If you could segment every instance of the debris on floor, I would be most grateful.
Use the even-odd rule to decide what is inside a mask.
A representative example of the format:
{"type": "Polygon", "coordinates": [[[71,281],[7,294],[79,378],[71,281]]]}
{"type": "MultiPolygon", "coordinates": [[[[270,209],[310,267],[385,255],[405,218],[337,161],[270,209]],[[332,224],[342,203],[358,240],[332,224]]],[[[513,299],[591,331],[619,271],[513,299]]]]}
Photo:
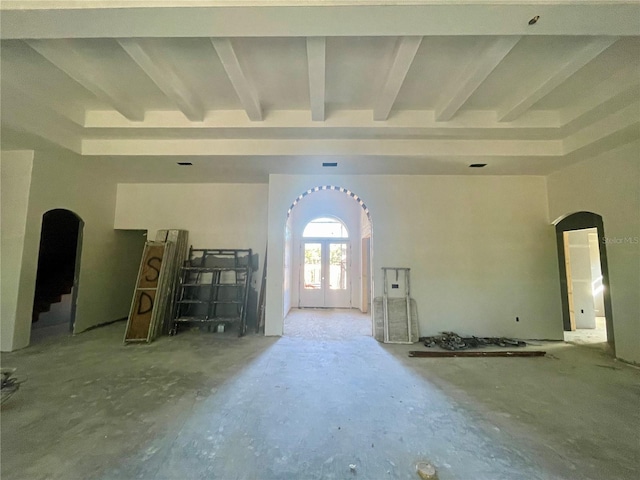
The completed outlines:
{"type": "Polygon", "coordinates": [[[540,357],[545,356],[546,352],[529,350],[529,351],[409,351],[409,357],[437,358],[448,357],[540,357]]]}
{"type": "Polygon", "coordinates": [[[2,404],[10,398],[19,389],[20,385],[24,380],[20,381],[14,376],[16,369],[14,368],[2,368],[0,371],[0,402],[2,404]]]}
{"type": "Polygon", "coordinates": [[[427,462],[419,462],[416,466],[416,470],[421,479],[426,480],[438,480],[436,468],[431,464],[427,462]]]}
{"type": "Polygon", "coordinates": [[[502,337],[463,337],[454,332],[442,332],[441,336],[421,337],[420,340],[426,347],[434,347],[438,346],[446,350],[455,351],[488,346],[511,347],[522,347],[526,346],[526,342],[520,340],[502,337]]]}

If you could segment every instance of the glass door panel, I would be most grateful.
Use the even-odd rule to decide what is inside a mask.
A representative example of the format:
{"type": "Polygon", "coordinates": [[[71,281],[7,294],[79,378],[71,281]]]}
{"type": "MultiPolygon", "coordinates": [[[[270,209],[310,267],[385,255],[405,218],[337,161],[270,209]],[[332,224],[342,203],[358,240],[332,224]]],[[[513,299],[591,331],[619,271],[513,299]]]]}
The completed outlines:
{"type": "Polygon", "coordinates": [[[301,252],[301,261],[302,267],[299,294],[299,306],[304,307],[324,307],[324,288],[323,267],[325,246],[321,241],[303,242],[301,252]]]}
{"type": "Polygon", "coordinates": [[[343,243],[329,243],[329,288],[332,290],[346,290],[347,286],[348,265],[347,264],[347,244],[343,243]]]}
{"type": "Polygon", "coordinates": [[[325,253],[323,265],[325,280],[324,306],[330,308],[351,308],[351,283],[349,270],[350,268],[350,250],[348,241],[325,240],[325,253]]]}
{"type": "Polygon", "coordinates": [[[304,282],[303,289],[322,289],[322,243],[304,243],[304,282]]]}

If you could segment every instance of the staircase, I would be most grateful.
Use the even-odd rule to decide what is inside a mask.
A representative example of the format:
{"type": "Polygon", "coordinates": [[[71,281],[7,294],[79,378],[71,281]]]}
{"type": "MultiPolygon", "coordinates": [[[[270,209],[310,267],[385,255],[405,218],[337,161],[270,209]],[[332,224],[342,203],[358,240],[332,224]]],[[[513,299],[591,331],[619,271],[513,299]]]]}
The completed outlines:
{"type": "Polygon", "coordinates": [[[47,278],[39,279],[36,283],[36,289],[34,299],[32,318],[32,323],[38,322],[40,313],[49,312],[52,304],[61,302],[63,295],[71,294],[73,287],[73,274],[70,275],[62,273],[61,274],[53,275],[47,278]]]}

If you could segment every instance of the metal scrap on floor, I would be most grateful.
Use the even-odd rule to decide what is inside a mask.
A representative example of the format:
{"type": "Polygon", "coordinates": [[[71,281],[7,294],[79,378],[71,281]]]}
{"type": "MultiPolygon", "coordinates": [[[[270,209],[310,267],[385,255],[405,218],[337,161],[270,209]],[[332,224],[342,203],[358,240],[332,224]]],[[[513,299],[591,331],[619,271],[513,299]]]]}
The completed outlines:
{"type": "Polygon", "coordinates": [[[510,347],[523,347],[527,345],[526,342],[520,340],[502,337],[463,337],[453,332],[442,332],[441,335],[426,337],[421,337],[420,340],[426,347],[439,347],[451,351],[455,351],[489,346],[510,347]]]}

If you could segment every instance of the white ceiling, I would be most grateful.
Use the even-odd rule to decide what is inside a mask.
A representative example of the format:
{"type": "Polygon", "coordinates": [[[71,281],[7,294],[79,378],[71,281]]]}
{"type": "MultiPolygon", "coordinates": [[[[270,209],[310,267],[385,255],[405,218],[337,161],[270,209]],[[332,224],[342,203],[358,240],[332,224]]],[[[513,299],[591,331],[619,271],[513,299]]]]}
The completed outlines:
{"type": "Polygon", "coordinates": [[[130,181],[266,181],[269,173],[325,173],[321,161],[338,161],[331,173],[360,174],[547,174],[569,164],[640,139],[640,3],[636,1],[421,1],[305,1],[293,2],[227,1],[3,1],[0,6],[2,133],[2,148],[67,149],[97,161],[110,162],[130,181]],[[470,163],[488,163],[485,169],[469,170],[470,163]],[[191,161],[194,167],[177,167],[176,161],[191,161]],[[541,17],[534,26],[527,23],[535,14],[541,17]]]}

